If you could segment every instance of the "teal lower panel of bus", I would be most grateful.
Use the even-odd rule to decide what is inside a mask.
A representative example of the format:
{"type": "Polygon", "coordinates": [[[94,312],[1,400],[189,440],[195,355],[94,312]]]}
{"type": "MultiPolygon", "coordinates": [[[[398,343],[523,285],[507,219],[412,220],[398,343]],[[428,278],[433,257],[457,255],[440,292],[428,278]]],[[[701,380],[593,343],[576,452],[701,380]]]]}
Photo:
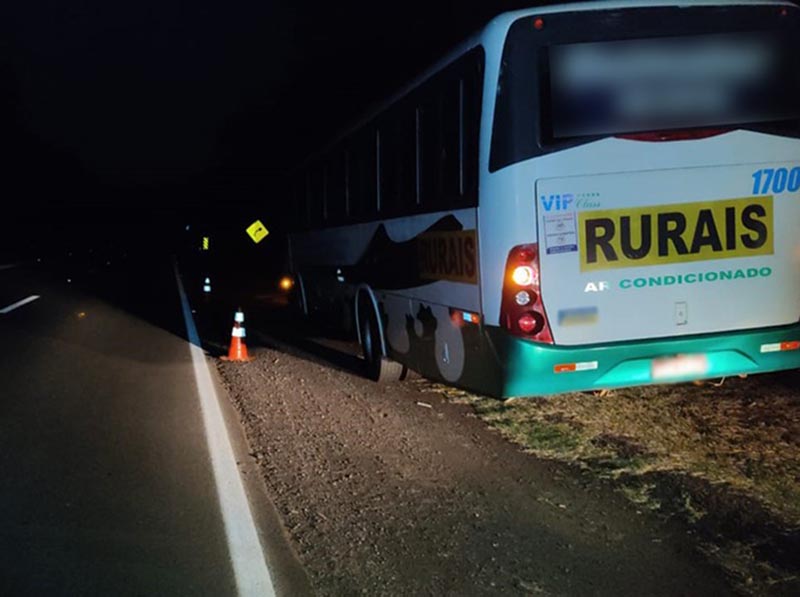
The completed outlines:
{"type": "Polygon", "coordinates": [[[669,383],[800,368],[800,350],[779,350],[781,343],[800,341],[800,324],[765,330],[746,331],[598,345],[565,347],[537,343],[514,337],[498,327],[486,327],[485,331],[504,370],[501,393],[503,397],[545,395],[572,391],[591,390],[659,383],[669,383]],[[695,367],[698,362],[702,365],[702,372],[695,367]]]}

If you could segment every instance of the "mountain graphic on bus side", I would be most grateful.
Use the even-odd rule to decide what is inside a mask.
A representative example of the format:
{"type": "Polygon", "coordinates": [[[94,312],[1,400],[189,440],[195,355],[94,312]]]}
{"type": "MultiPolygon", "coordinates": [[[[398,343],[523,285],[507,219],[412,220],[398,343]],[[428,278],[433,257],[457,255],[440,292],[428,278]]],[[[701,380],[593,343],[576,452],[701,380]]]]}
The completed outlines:
{"type": "Polygon", "coordinates": [[[464,230],[462,225],[453,215],[446,215],[412,238],[401,242],[394,241],[389,235],[384,224],[379,225],[359,260],[354,265],[342,267],[343,275],[349,280],[388,290],[415,288],[431,284],[439,280],[445,280],[475,283],[477,268],[477,252],[475,230],[464,230]]]}

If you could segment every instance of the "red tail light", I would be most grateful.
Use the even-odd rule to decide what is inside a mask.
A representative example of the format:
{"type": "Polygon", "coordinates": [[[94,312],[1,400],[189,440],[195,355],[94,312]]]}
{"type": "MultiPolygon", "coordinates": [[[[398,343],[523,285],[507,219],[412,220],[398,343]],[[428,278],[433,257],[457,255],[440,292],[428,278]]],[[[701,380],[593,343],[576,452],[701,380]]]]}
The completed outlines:
{"type": "Polygon", "coordinates": [[[528,244],[514,247],[510,252],[507,260],[504,279],[500,321],[502,326],[511,333],[535,341],[552,344],[552,336],[541,298],[539,272],[538,244],[528,244]]]}
{"type": "Polygon", "coordinates": [[[685,140],[694,140],[708,138],[729,132],[730,129],[716,128],[705,128],[700,129],[661,131],[625,134],[616,135],[617,138],[640,141],[653,142],[661,142],[685,140]]]}

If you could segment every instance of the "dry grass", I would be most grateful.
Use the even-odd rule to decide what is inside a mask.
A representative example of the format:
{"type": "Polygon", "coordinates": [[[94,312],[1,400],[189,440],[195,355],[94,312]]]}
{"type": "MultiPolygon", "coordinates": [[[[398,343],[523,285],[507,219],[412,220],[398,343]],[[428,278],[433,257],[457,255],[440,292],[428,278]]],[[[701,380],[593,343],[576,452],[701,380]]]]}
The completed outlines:
{"type": "Polygon", "coordinates": [[[515,399],[502,402],[441,386],[436,387],[452,399],[469,402],[479,416],[511,440],[540,456],[578,462],[605,470],[611,475],[657,471],[681,471],[718,483],[725,483],[755,498],[791,526],[800,526],[800,378],[795,373],[726,380],[721,386],[685,384],[622,389],[603,396],[589,393],[573,393],[538,399],[515,399]]]}
{"type": "MultiPolygon", "coordinates": [[[[536,399],[515,399],[503,402],[424,381],[418,382],[423,390],[443,392],[449,399],[470,404],[478,416],[511,440],[537,456],[570,462],[596,471],[601,475],[619,479],[627,496],[642,507],[662,511],[664,495],[656,485],[676,478],[681,489],[670,493],[669,511],[678,511],[691,524],[709,517],[708,504],[692,490],[698,486],[685,480],[699,480],[719,493],[736,497],[730,510],[741,509],[743,499],[768,515],[769,525],[788,533],[800,533],[800,376],[795,372],[728,379],[722,384],[682,384],[622,389],[607,394],[575,393],[536,399]]],[[[729,543],[710,546],[706,549],[746,585],[752,584],[752,574],[741,574],[744,548],[736,549],[733,537],[729,543]],[[737,558],[724,555],[737,552],[737,558]]],[[[766,583],[787,577],[787,573],[763,575],[766,583]]],[[[765,567],[755,558],[749,567],[765,567]]]]}

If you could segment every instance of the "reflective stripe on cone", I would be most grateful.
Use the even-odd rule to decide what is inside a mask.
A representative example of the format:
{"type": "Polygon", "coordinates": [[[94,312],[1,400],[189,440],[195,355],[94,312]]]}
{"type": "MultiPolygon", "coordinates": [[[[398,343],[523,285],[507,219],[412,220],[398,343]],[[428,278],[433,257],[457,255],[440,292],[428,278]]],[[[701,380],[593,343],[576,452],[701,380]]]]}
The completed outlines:
{"type": "Polygon", "coordinates": [[[235,315],[235,319],[231,334],[231,342],[228,355],[220,358],[225,361],[246,362],[253,360],[249,355],[247,349],[244,339],[246,335],[245,328],[241,324],[244,320],[244,315],[241,311],[237,311],[235,315]]]}

